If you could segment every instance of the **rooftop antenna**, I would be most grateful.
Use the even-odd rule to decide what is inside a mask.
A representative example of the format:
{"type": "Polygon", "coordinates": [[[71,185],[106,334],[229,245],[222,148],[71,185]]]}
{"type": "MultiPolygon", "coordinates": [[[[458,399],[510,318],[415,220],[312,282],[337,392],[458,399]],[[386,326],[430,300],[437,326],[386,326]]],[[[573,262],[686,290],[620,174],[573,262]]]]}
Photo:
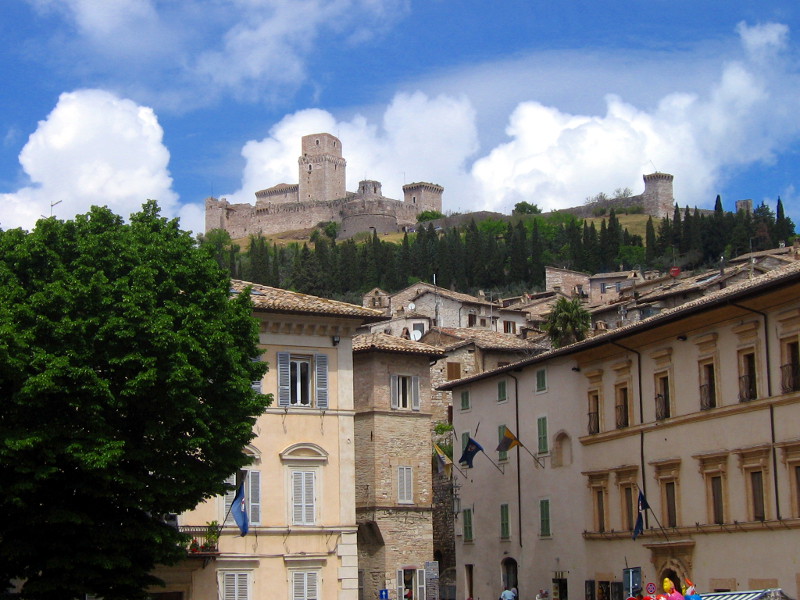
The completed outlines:
{"type": "Polygon", "coordinates": [[[654,172],[659,172],[657,168],[651,159],[649,162],[652,166],[654,170],[654,172]]]}
{"type": "MultiPolygon", "coordinates": [[[[60,201],[52,202],[50,204],[50,217],[54,216],[53,215],[53,207],[63,202],[63,200],[58,200],[60,201]]],[[[43,216],[45,215],[42,215],[42,218],[48,218],[43,216]]]]}

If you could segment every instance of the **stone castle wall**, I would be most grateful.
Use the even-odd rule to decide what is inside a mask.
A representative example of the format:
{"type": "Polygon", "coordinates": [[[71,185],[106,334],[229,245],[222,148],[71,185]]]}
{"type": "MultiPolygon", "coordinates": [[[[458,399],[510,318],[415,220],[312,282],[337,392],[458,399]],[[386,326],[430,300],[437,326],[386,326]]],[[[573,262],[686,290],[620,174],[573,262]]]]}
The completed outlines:
{"type": "Polygon", "coordinates": [[[563,212],[567,212],[583,218],[597,216],[599,209],[604,209],[606,213],[613,209],[617,212],[622,212],[625,208],[636,207],[641,207],[643,212],[656,218],[672,217],[675,203],[673,192],[673,175],[658,172],[650,174],[643,175],[645,189],[642,194],[625,198],[610,198],[589,203],[579,207],[564,209],[563,212]]]}

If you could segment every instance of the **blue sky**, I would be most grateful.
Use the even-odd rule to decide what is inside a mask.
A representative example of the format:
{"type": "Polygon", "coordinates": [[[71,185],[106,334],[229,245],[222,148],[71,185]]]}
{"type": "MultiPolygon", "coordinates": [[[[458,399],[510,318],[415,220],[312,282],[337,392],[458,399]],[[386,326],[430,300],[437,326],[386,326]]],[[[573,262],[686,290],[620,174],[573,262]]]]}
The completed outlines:
{"type": "Polygon", "coordinates": [[[424,180],[445,186],[444,211],[494,210],[506,212],[523,199],[547,209],[578,205],[588,197],[626,187],[642,192],[642,174],[656,170],[673,173],[678,204],[711,208],[717,193],[728,210],[742,197],[774,205],[780,195],[789,215],[800,225],[800,78],[799,74],[800,2],[792,1],[600,0],[495,0],[71,0],[4,0],[0,28],[4,41],[0,56],[3,89],[0,105],[0,227],[30,227],[44,214],[67,219],[100,203],[127,217],[147,198],[158,199],[166,216],[179,216],[185,229],[203,231],[203,199],[210,195],[253,204],[255,191],[283,182],[296,183],[301,135],[326,131],[341,138],[351,191],[364,179],[380,180],[386,197],[402,198],[402,184],[424,180]]]}

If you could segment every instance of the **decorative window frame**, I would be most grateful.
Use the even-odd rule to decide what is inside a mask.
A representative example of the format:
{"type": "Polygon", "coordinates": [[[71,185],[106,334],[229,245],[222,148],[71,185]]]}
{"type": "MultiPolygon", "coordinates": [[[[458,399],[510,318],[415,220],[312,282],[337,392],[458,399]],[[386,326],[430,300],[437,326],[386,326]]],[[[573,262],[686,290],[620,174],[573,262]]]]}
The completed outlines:
{"type": "Polygon", "coordinates": [[[639,467],[636,465],[625,465],[614,469],[615,483],[617,487],[619,499],[621,530],[633,531],[635,524],[638,513],[638,481],[639,467]],[[626,491],[630,493],[631,504],[630,511],[628,511],[626,491]]]}
{"type": "Polygon", "coordinates": [[[324,502],[323,468],[328,464],[329,457],[327,452],[317,444],[301,442],[290,446],[283,450],[279,455],[284,471],[284,488],[286,492],[286,523],[294,524],[294,501],[293,472],[314,472],[314,522],[319,523],[321,516],[321,512],[324,502]]]}
{"type": "Polygon", "coordinates": [[[675,526],[680,526],[681,522],[681,505],[680,478],[681,458],[668,458],[648,463],[654,470],[654,477],[659,485],[659,491],[661,510],[661,521],[666,527],[669,522],[668,516],[669,506],[666,489],[668,483],[674,483],[675,499],[675,526]]]}
{"type": "Polygon", "coordinates": [[[733,333],[737,336],[736,356],[737,366],[737,373],[740,380],[746,374],[744,371],[744,356],[751,353],[754,355],[755,397],[743,400],[741,396],[741,386],[738,387],[739,393],[738,402],[759,399],[762,395],[761,388],[763,384],[761,375],[765,372],[761,363],[761,341],[758,334],[759,330],[759,320],[751,320],[740,323],[732,328],[733,333]]]}
{"type": "Polygon", "coordinates": [[[729,451],[721,451],[698,454],[692,456],[698,463],[698,470],[704,480],[705,490],[707,523],[711,524],[715,524],[714,515],[714,502],[712,484],[713,478],[717,476],[721,477],[722,491],[722,523],[730,522],[729,511],[730,506],[728,488],[728,467],[729,451]]]}
{"type": "Polygon", "coordinates": [[[604,470],[583,473],[587,478],[587,485],[590,490],[592,506],[592,525],[593,531],[601,533],[609,530],[608,505],[610,471],[604,470]],[[602,499],[602,507],[598,505],[598,494],[602,499]]]}
{"type": "Polygon", "coordinates": [[[792,515],[794,518],[800,517],[800,474],[797,472],[800,467],[800,440],[793,441],[776,444],[781,450],[782,457],[782,461],[786,468],[790,485],[790,496],[792,515]]]}
{"type": "Polygon", "coordinates": [[[603,394],[602,383],[603,369],[592,369],[585,373],[589,387],[587,391],[587,431],[590,436],[604,431],[603,422],[603,394]],[[592,406],[594,397],[596,397],[596,407],[592,406]],[[595,408],[594,414],[591,408],[595,408]]]}
{"type": "Polygon", "coordinates": [[[771,448],[768,443],[756,446],[734,450],[739,460],[739,467],[742,473],[744,480],[747,505],[747,521],[755,521],[753,495],[751,473],[758,471],[762,472],[762,500],[764,508],[764,521],[769,520],[771,516],[771,507],[768,501],[770,497],[770,460],[771,448]]]}
{"type": "Polygon", "coordinates": [[[717,345],[718,335],[716,332],[712,332],[694,337],[693,341],[697,348],[698,357],[697,361],[698,367],[698,384],[699,404],[700,410],[709,410],[721,406],[720,387],[720,378],[719,353],[717,345]],[[703,402],[702,391],[703,386],[709,385],[705,377],[707,365],[711,365],[713,369],[714,380],[713,381],[713,404],[709,403],[706,407],[703,402]]]}

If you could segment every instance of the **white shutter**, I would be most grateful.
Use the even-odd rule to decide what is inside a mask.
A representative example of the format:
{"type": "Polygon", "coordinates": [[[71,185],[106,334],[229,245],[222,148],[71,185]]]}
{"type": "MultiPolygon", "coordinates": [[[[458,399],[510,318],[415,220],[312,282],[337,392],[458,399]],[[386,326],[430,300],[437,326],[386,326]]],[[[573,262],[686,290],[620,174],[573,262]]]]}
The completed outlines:
{"type": "Polygon", "coordinates": [[[328,356],[324,354],[317,354],[315,357],[316,381],[316,407],[322,410],[328,409],[328,356]]]}
{"type": "Polygon", "coordinates": [[[416,574],[416,587],[415,600],[425,600],[426,598],[425,569],[417,569],[416,574]]]}
{"type": "Polygon", "coordinates": [[[315,472],[306,472],[304,475],[304,490],[305,494],[304,501],[305,506],[304,513],[304,522],[307,524],[313,524],[315,521],[315,472]]]}
{"type": "Polygon", "coordinates": [[[236,600],[248,600],[249,596],[248,589],[248,575],[245,573],[239,573],[236,575],[237,583],[237,589],[236,600]]]}
{"type": "MultiPolygon", "coordinates": [[[[224,512],[223,514],[226,518],[225,523],[229,524],[234,522],[233,518],[230,513],[233,500],[235,496],[235,489],[231,489],[226,492],[224,498],[224,512]]],[[[225,479],[225,483],[231,484],[232,486],[235,485],[236,475],[232,475],[225,479]]]]}
{"type": "Polygon", "coordinates": [[[303,472],[296,471],[292,473],[292,495],[293,509],[292,524],[303,524],[303,472]]]}
{"type": "Polygon", "coordinates": [[[405,591],[404,586],[404,574],[403,570],[397,570],[397,598],[402,599],[404,595],[405,591]]]}
{"type": "Polygon", "coordinates": [[[225,572],[223,575],[223,600],[249,600],[248,585],[248,573],[243,573],[225,572]]]}
{"type": "Polygon", "coordinates": [[[390,378],[391,407],[393,409],[397,409],[399,404],[398,403],[398,375],[391,375],[390,378]]]}
{"type": "Polygon", "coordinates": [[[420,393],[419,376],[412,376],[411,380],[412,384],[412,410],[419,411],[420,409],[420,393]]]}
{"type": "Polygon", "coordinates": [[[247,495],[249,510],[249,519],[251,524],[260,524],[261,521],[260,516],[260,471],[251,470],[248,474],[249,488],[249,492],[247,495]]]}
{"type": "Polygon", "coordinates": [[[283,407],[289,407],[291,400],[291,380],[290,353],[286,352],[277,352],[278,372],[278,406],[283,407]]]}
{"type": "Polygon", "coordinates": [[[307,573],[306,594],[305,600],[318,600],[318,574],[314,572],[307,573]]]}
{"type": "Polygon", "coordinates": [[[293,572],[292,593],[292,600],[305,600],[305,573],[301,572],[293,572]]]}

